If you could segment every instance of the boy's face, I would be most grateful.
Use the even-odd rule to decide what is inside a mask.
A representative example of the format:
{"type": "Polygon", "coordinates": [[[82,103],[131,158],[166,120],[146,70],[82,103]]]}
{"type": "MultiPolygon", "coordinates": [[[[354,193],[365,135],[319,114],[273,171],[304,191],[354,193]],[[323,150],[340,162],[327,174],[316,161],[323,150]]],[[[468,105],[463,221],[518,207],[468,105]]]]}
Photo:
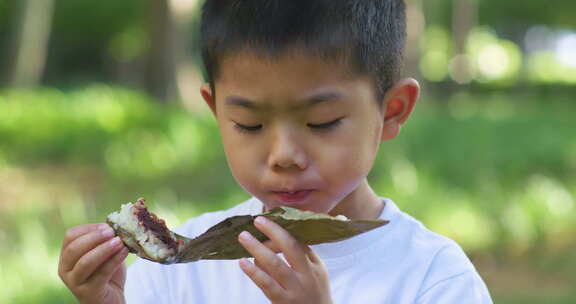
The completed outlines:
{"type": "Polygon", "coordinates": [[[301,53],[292,53],[273,60],[267,60],[250,52],[242,52],[224,58],[216,85],[216,100],[212,100],[212,95],[207,85],[202,87],[202,95],[216,115],[229,165],[235,178],[244,189],[262,201],[268,209],[282,205],[329,214],[340,202],[339,214],[348,214],[343,205],[353,209],[374,199],[366,180],[383,137],[384,109],[380,109],[374,95],[374,90],[369,79],[352,76],[341,67],[301,53]]]}

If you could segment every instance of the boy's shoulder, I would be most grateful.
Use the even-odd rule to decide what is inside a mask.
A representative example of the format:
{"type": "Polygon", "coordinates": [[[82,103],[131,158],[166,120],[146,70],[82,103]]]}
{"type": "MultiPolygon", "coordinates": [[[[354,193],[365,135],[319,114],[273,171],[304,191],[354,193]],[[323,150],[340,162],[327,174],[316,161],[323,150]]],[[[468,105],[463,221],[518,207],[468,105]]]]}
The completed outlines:
{"type": "Polygon", "coordinates": [[[460,245],[455,241],[445,236],[430,230],[421,222],[410,215],[402,211],[392,202],[387,205],[388,211],[391,215],[390,224],[395,226],[390,227],[389,244],[398,244],[401,248],[395,249],[398,260],[405,260],[414,265],[419,263],[422,268],[426,269],[423,277],[422,288],[444,280],[457,277],[470,275],[474,277],[478,275],[474,266],[460,245]]]}

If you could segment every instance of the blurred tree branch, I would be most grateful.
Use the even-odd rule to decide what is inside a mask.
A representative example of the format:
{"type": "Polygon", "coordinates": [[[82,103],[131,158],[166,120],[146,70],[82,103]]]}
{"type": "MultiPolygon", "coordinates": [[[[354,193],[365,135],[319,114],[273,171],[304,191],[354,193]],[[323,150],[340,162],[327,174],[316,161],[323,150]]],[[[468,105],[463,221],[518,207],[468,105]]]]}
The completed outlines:
{"type": "Polygon", "coordinates": [[[149,47],[147,61],[147,68],[144,82],[146,91],[157,100],[163,102],[176,99],[184,101],[186,105],[192,105],[197,95],[197,90],[201,82],[199,73],[188,51],[192,46],[192,35],[191,30],[194,13],[197,9],[198,0],[149,0],[149,47]]]}
{"type": "Polygon", "coordinates": [[[422,0],[407,0],[407,35],[406,58],[405,66],[406,74],[411,77],[416,77],[420,76],[419,69],[420,58],[422,54],[421,50],[420,43],[424,35],[425,24],[426,22],[424,13],[422,0]]]}
{"type": "Polygon", "coordinates": [[[54,6],[54,0],[19,0],[17,7],[17,17],[15,18],[13,40],[11,44],[11,49],[13,59],[8,77],[8,82],[9,86],[18,87],[36,87],[40,82],[43,74],[46,61],[49,40],[54,6]]]}

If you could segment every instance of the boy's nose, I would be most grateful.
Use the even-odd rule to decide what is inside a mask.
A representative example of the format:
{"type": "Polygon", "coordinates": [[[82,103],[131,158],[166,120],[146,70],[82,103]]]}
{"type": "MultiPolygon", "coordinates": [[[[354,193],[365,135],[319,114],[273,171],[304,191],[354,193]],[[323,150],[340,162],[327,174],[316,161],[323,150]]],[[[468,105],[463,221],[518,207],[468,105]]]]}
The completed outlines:
{"type": "Polygon", "coordinates": [[[302,148],[301,144],[298,143],[298,139],[288,134],[277,134],[271,144],[268,162],[269,167],[274,168],[285,168],[283,169],[294,167],[301,170],[307,169],[307,158],[305,153],[302,148]]]}

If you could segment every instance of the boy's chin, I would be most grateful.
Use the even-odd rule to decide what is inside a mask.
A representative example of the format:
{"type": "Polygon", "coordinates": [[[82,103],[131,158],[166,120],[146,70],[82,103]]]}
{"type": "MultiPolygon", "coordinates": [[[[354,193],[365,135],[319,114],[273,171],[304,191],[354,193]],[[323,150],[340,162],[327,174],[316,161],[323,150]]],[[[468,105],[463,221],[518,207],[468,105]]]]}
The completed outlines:
{"type": "Polygon", "coordinates": [[[288,207],[298,209],[302,211],[309,211],[317,213],[326,213],[326,214],[331,210],[326,210],[320,206],[314,204],[300,203],[296,204],[288,202],[277,201],[273,201],[271,202],[263,203],[263,211],[266,212],[271,210],[275,208],[276,207],[288,207]]]}

